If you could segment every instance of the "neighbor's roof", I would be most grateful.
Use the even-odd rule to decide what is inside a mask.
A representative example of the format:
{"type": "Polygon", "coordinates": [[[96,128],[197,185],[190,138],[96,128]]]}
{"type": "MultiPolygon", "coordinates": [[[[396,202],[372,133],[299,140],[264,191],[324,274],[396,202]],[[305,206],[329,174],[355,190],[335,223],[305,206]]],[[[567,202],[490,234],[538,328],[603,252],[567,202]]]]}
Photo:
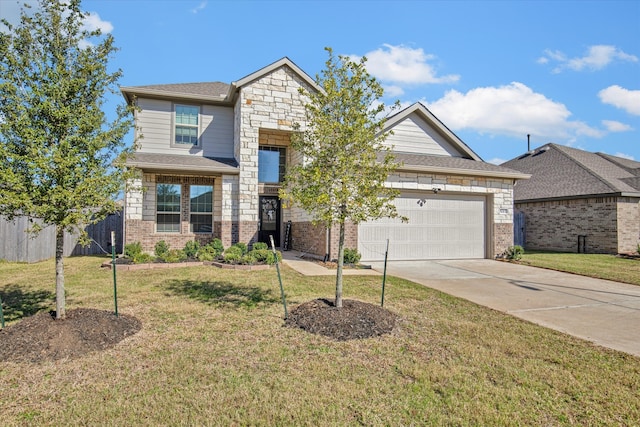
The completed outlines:
{"type": "Polygon", "coordinates": [[[502,164],[504,166],[512,169],[531,174],[531,179],[519,183],[514,189],[514,199],[519,202],[546,199],[558,199],[610,195],[640,197],[640,162],[630,160],[601,153],[593,153],[551,143],[502,164]]]}
{"type": "Polygon", "coordinates": [[[172,155],[136,152],[127,162],[128,166],[135,167],[146,171],[160,173],[178,173],[189,174],[196,173],[200,175],[239,174],[238,164],[234,158],[213,158],[198,156],[172,155]]]}

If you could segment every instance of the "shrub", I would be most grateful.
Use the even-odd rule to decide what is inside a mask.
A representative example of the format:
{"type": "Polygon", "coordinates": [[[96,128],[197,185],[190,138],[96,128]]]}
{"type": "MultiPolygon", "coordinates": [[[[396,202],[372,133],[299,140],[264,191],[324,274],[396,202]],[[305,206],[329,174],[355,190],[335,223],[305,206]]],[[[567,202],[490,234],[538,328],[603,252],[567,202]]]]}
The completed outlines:
{"type": "Polygon", "coordinates": [[[209,245],[214,249],[215,249],[217,253],[216,257],[224,252],[224,247],[222,242],[221,239],[217,238],[216,237],[213,241],[208,244],[209,245]]]}
{"type": "Polygon", "coordinates": [[[247,253],[248,251],[247,246],[245,243],[239,242],[235,244],[231,247],[235,247],[241,250],[242,255],[248,254],[247,253]]]}
{"type": "Polygon", "coordinates": [[[173,249],[175,250],[171,250],[161,258],[164,261],[168,263],[175,263],[184,261],[188,258],[186,255],[184,250],[179,250],[173,249]]]}
{"type": "Polygon", "coordinates": [[[241,252],[234,250],[228,250],[232,248],[228,248],[225,252],[223,256],[223,260],[225,263],[234,264],[239,263],[242,258],[242,256],[241,252]]]}
{"type": "Polygon", "coordinates": [[[268,249],[268,247],[267,243],[261,242],[256,242],[255,244],[254,242],[252,249],[255,250],[261,250],[268,249]]]}
{"type": "Polygon", "coordinates": [[[197,258],[200,248],[200,244],[196,241],[189,241],[185,244],[184,251],[184,252],[187,258],[197,258]]]}
{"type": "Polygon", "coordinates": [[[136,242],[129,244],[125,245],[125,257],[131,259],[134,264],[146,263],[151,261],[152,257],[148,254],[147,254],[142,251],[142,247],[140,242],[136,242]]]}
{"type": "Polygon", "coordinates": [[[253,252],[248,252],[248,253],[242,256],[240,262],[241,264],[248,265],[253,265],[257,263],[258,262],[255,257],[254,258],[253,252]]]}
{"type": "Polygon", "coordinates": [[[358,264],[361,258],[361,256],[356,249],[345,248],[344,251],[344,255],[343,260],[345,264],[358,264]]]}
{"type": "Polygon", "coordinates": [[[516,261],[521,259],[523,254],[524,254],[524,250],[522,246],[518,245],[514,245],[516,246],[510,246],[505,252],[505,257],[510,260],[514,260],[516,261]]]}
{"type": "Polygon", "coordinates": [[[136,242],[134,243],[126,244],[125,247],[124,251],[125,257],[133,259],[137,254],[141,254],[142,252],[142,247],[140,242],[136,242]]]}
{"type": "Polygon", "coordinates": [[[158,258],[164,259],[168,254],[170,250],[169,246],[164,240],[160,240],[162,241],[159,241],[155,244],[154,253],[158,258]]]}
{"type": "Polygon", "coordinates": [[[267,249],[253,249],[249,254],[253,255],[257,262],[266,264],[271,265],[275,264],[277,258],[279,262],[282,258],[281,254],[278,250],[276,256],[271,250],[267,249]]]}

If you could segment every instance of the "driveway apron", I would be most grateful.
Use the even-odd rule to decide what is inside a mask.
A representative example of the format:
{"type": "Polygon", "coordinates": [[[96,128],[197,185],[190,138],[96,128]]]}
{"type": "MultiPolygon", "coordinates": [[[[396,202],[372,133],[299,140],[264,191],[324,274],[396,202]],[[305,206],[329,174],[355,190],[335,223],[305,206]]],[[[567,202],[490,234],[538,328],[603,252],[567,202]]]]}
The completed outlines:
{"type": "MultiPolygon", "coordinates": [[[[397,261],[387,263],[387,274],[406,279],[426,286],[523,319],[556,330],[590,341],[602,346],[640,356],[640,286],[626,284],[499,261],[479,260],[397,261]]],[[[383,263],[373,263],[372,267],[380,272],[383,268],[383,263]]]]}

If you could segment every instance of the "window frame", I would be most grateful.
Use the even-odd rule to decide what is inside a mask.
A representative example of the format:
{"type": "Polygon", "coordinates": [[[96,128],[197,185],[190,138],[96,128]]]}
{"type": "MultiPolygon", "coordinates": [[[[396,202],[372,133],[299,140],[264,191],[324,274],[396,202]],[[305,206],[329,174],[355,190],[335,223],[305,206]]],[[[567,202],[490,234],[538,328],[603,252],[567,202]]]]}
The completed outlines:
{"type": "Polygon", "coordinates": [[[174,103],[172,110],[172,128],[171,145],[172,147],[188,149],[201,146],[201,136],[200,132],[201,116],[201,106],[190,104],[174,103]],[[196,144],[186,143],[180,143],[176,142],[177,130],[178,126],[194,129],[196,130],[196,144]],[[178,119],[177,116],[179,107],[193,108],[197,110],[197,117],[196,115],[197,123],[195,124],[190,124],[178,123],[178,119]]]}
{"type": "MultiPolygon", "coordinates": [[[[209,234],[213,233],[213,226],[214,184],[189,184],[189,232],[196,234],[209,234]],[[196,210],[194,214],[193,203],[192,187],[206,187],[210,188],[211,199],[208,203],[210,207],[210,211],[205,211],[203,212],[197,211],[196,210]],[[203,217],[207,216],[210,220],[209,223],[210,227],[211,227],[209,231],[194,231],[194,224],[193,218],[194,216],[203,217]]],[[[199,225],[204,225],[204,223],[196,223],[199,225]]]]}
{"type": "MultiPolygon", "coordinates": [[[[182,213],[182,193],[183,193],[181,184],[168,183],[156,182],[156,204],[155,209],[156,213],[155,218],[155,227],[157,233],[170,233],[172,234],[177,233],[181,233],[182,213]],[[177,187],[179,191],[178,196],[179,203],[178,204],[178,211],[160,211],[159,192],[159,186],[162,185],[174,186],[177,187]],[[160,215],[171,216],[177,216],[178,219],[177,224],[177,230],[172,230],[160,229],[161,222],[159,221],[160,215]]],[[[162,222],[163,228],[168,224],[173,226],[174,229],[176,224],[172,223],[168,223],[162,222]]]]}
{"type": "Polygon", "coordinates": [[[286,174],[287,160],[287,147],[283,146],[267,145],[260,145],[258,148],[258,182],[262,184],[281,184],[284,180],[286,174]],[[260,158],[260,151],[276,152],[279,154],[278,177],[278,181],[260,181],[260,169],[261,165],[260,158]]]}

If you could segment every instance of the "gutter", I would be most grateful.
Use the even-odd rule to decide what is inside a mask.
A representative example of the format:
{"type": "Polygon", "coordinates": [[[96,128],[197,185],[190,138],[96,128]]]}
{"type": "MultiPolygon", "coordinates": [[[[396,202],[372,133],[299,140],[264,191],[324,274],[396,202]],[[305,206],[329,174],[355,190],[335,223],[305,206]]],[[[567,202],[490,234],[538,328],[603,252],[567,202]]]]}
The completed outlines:
{"type": "Polygon", "coordinates": [[[432,166],[407,165],[403,165],[396,170],[401,171],[424,172],[428,173],[431,172],[454,175],[475,176],[491,177],[511,179],[528,179],[532,176],[530,174],[515,172],[488,171],[482,170],[474,170],[432,166]]]}

